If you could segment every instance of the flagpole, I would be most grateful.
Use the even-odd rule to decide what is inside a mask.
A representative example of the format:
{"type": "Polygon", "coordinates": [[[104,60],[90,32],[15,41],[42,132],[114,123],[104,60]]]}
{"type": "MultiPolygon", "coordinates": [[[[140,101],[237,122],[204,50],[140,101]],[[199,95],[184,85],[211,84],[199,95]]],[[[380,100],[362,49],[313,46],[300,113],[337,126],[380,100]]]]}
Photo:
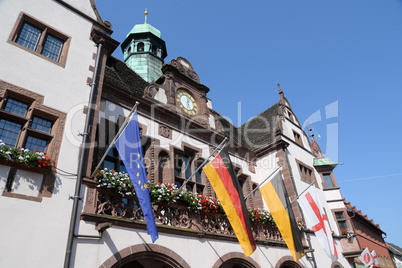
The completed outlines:
{"type": "Polygon", "coordinates": [[[125,128],[129,122],[133,113],[137,110],[137,105],[138,107],[139,103],[140,102],[136,101],[135,104],[128,115],[118,131],[113,139],[109,145],[107,149],[96,167],[90,177],[91,178],[93,177],[95,173],[100,167],[105,159],[107,155],[114,145],[116,141],[125,128]]]}
{"type": "MultiPolygon", "coordinates": [[[[206,162],[208,162],[212,155],[223,145],[225,145],[226,142],[228,138],[226,136],[223,141],[219,144],[209,156],[209,157],[204,160],[202,164],[198,166],[196,170],[187,178],[186,179],[183,183],[181,187],[176,191],[178,192],[182,190],[182,189],[191,178],[204,166],[206,162]]],[[[218,151],[220,152],[224,147],[224,146],[218,151]]]]}
{"type": "Polygon", "coordinates": [[[298,199],[299,199],[299,197],[309,189],[316,181],[315,179],[314,181],[310,183],[306,189],[301,192],[303,193],[300,193],[300,194],[296,196],[296,198],[292,201],[289,203],[291,204],[298,199]]]}
{"type": "Polygon", "coordinates": [[[266,179],[265,179],[254,189],[244,198],[244,201],[246,201],[248,197],[261,187],[264,183],[274,175],[282,166],[277,167],[266,179]]]}

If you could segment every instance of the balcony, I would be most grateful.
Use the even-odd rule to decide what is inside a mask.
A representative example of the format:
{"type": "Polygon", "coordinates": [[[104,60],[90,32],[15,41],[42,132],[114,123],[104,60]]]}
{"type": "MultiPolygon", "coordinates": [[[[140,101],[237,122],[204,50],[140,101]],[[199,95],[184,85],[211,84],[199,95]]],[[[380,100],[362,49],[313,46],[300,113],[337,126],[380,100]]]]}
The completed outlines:
{"type": "MultiPolygon", "coordinates": [[[[162,204],[154,205],[153,208],[157,226],[160,233],[172,233],[185,236],[202,237],[206,237],[223,240],[237,241],[233,231],[228,220],[224,214],[215,212],[197,212],[191,211],[184,205],[178,203],[172,205],[162,204]]],[[[132,228],[145,229],[146,227],[142,212],[139,207],[138,202],[134,196],[124,197],[108,189],[96,187],[96,184],[88,185],[87,197],[82,219],[98,223],[110,222],[112,225],[121,226],[132,228]]],[[[278,229],[273,224],[256,221],[252,223],[252,232],[257,243],[286,247],[278,229]]]]}

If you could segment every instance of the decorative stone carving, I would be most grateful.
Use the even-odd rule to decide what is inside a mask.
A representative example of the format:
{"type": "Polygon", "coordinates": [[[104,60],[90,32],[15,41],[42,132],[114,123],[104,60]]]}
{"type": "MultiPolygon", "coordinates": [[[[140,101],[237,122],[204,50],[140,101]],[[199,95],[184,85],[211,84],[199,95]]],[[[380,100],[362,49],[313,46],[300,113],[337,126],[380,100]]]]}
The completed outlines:
{"type": "Polygon", "coordinates": [[[37,94],[33,92],[23,88],[10,84],[1,80],[0,81],[0,88],[3,89],[7,90],[11,90],[25,96],[35,100],[38,104],[43,104],[44,98],[44,96],[42,95],[37,94]]]}
{"type": "Polygon", "coordinates": [[[152,139],[150,149],[149,147],[150,153],[150,157],[151,161],[149,169],[150,179],[151,182],[154,182],[155,174],[155,141],[156,140],[152,139]]]}
{"type": "Polygon", "coordinates": [[[0,97],[3,98],[4,98],[6,90],[4,88],[0,88],[0,97]]]}
{"type": "Polygon", "coordinates": [[[218,132],[223,132],[223,126],[221,122],[217,120],[215,120],[215,127],[218,132]]]}
{"type": "Polygon", "coordinates": [[[253,173],[255,173],[255,164],[252,162],[250,162],[249,165],[249,171],[253,173]]]}
{"type": "Polygon", "coordinates": [[[171,60],[171,61],[169,64],[174,67],[182,74],[186,76],[194,81],[198,83],[200,83],[200,80],[197,74],[193,69],[193,68],[189,62],[183,58],[179,57],[179,58],[171,60]]]}
{"type": "Polygon", "coordinates": [[[147,86],[144,91],[144,97],[153,98],[154,98],[158,91],[158,89],[157,85],[153,84],[151,84],[147,86]]]}
{"type": "Polygon", "coordinates": [[[95,193],[96,193],[94,188],[88,187],[87,190],[87,205],[91,206],[91,208],[94,204],[95,200],[95,193]]]}
{"type": "Polygon", "coordinates": [[[160,124],[159,127],[158,134],[165,138],[172,139],[172,132],[170,128],[164,125],[160,124]]]}

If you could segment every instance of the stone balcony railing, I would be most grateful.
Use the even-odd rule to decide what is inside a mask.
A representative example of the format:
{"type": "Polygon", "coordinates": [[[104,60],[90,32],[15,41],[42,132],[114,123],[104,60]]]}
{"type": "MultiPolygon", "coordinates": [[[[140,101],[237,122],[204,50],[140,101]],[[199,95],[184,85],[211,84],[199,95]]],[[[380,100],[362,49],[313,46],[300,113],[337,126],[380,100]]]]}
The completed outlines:
{"type": "MultiPolygon", "coordinates": [[[[176,204],[171,206],[161,204],[153,206],[156,223],[160,232],[186,232],[185,236],[191,233],[195,236],[203,237],[204,236],[213,236],[214,238],[235,239],[234,233],[226,216],[219,213],[213,213],[193,212],[189,210],[184,205],[176,204]]],[[[87,213],[84,208],[83,219],[99,222],[111,222],[112,224],[128,226],[132,224],[137,226],[144,225],[144,221],[142,212],[135,197],[123,197],[111,191],[100,188],[92,188],[96,200],[92,200],[94,207],[94,213],[87,213]]],[[[258,222],[252,222],[252,229],[254,237],[258,243],[275,244],[284,246],[284,242],[278,229],[274,225],[258,222]]]]}

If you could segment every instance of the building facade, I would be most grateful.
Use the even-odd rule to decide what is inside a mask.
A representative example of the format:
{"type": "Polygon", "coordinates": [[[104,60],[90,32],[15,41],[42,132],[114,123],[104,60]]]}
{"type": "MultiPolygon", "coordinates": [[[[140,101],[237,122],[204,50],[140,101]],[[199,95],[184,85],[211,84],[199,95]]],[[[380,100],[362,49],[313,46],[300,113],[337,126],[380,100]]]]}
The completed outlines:
{"type": "MultiPolygon", "coordinates": [[[[93,88],[91,84],[94,79],[97,59],[100,54],[97,45],[103,37],[104,47],[110,47],[114,42],[107,44],[111,30],[101,21],[92,1],[49,1],[41,0],[34,3],[23,1],[0,1],[0,21],[2,26],[0,46],[1,50],[0,81],[1,122],[2,158],[0,186],[1,195],[0,210],[4,219],[0,224],[3,229],[2,250],[0,260],[0,267],[42,267],[62,267],[64,262],[73,202],[68,196],[74,196],[82,137],[77,135],[84,132],[86,116],[83,112],[89,101],[93,88]],[[38,159],[43,156],[23,150],[11,151],[7,149],[13,147],[46,152],[48,158],[38,159]],[[58,168],[48,169],[53,160],[58,168]]],[[[105,49],[100,53],[107,54],[105,49]]]]}
{"type": "MultiPolygon", "coordinates": [[[[336,164],[323,157],[317,144],[307,136],[283,91],[278,84],[278,99],[267,109],[240,126],[236,126],[214,108],[208,94],[211,89],[202,84],[193,65],[185,57],[178,57],[166,63],[167,49],[159,30],[146,22],[134,26],[125,40],[120,40],[124,56],[124,62],[110,55],[120,44],[111,38],[111,25],[99,16],[94,1],[60,0],[49,1],[41,0],[32,5],[17,1],[5,0],[0,3],[0,19],[4,30],[0,34],[1,62],[0,81],[0,137],[3,142],[0,163],[1,212],[8,220],[1,223],[5,232],[1,244],[0,266],[9,267],[111,267],[116,268],[139,267],[273,267],[278,268],[295,267],[353,267],[354,263],[347,259],[346,237],[340,224],[340,212],[348,212],[333,173],[336,164]],[[159,237],[153,244],[146,232],[146,226],[135,196],[119,194],[99,182],[94,174],[95,169],[121,172],[126,170],[116,150],[111,145],[117,132],[137,101],[142,148],[148,180],[152,185],[165,185],[180,188],[186,180],[185,190],[207,198],[214,198],[215,194],[206,176],[199,168],[209,157],[218,144],[227,139],[227,149],[250,211],[268,210],[259,192],[253,190],[279,168],[295,215],[302,223],[304,215],[297,202],[298,196],[309,187],[316,187],[325,210],[339,255],[336,261],[326,255],[313,231],[302,227],[299,233],[304,247],[305,256],[295,262],[275,225],[255,219],[251,224],[258,249],[249,257],[245,257],[226,217],[218,212],[194,211],[179,203],[154,202],[154,211],[159,237]],[[41,156],[33,155],[35,151],[44,151],[48,158],[41,156]],[[14,253],[24,251],[24,258],[16,258],[14,253]]],[[[356,253],[363,249],[357,245],[356,253]]]]}
{"type": "Polygon", "coordinates": [[[357,268],[358,267],[364,267],[364,265],[358,257],[360,256],[360,250],[367,248],[370,252],[375,251],[375,256],[379,263],[373,265],[373,267],[397,267],[394,260],[392,258],[391,253],[384,239],[386,237],[386,233],[382,231],[379,225],[374,223],[373,219],[370,219],[349,202],[345,202],[346,212],[345,217],[345,224],[349,225],[354,234],[354,238],[344,241],[343,247],[345,248],[345,255],[351,262],[352,258],[357,268]],[[353,251],[353,243],[356,248],[353,251]]]}
{"type": "Polygon", "coordinates": [[[394,244],[388,243],[387,244],[388,247],[394,262],[396,267],[398,268],[402,267],[402,249],[394,244]]]}

